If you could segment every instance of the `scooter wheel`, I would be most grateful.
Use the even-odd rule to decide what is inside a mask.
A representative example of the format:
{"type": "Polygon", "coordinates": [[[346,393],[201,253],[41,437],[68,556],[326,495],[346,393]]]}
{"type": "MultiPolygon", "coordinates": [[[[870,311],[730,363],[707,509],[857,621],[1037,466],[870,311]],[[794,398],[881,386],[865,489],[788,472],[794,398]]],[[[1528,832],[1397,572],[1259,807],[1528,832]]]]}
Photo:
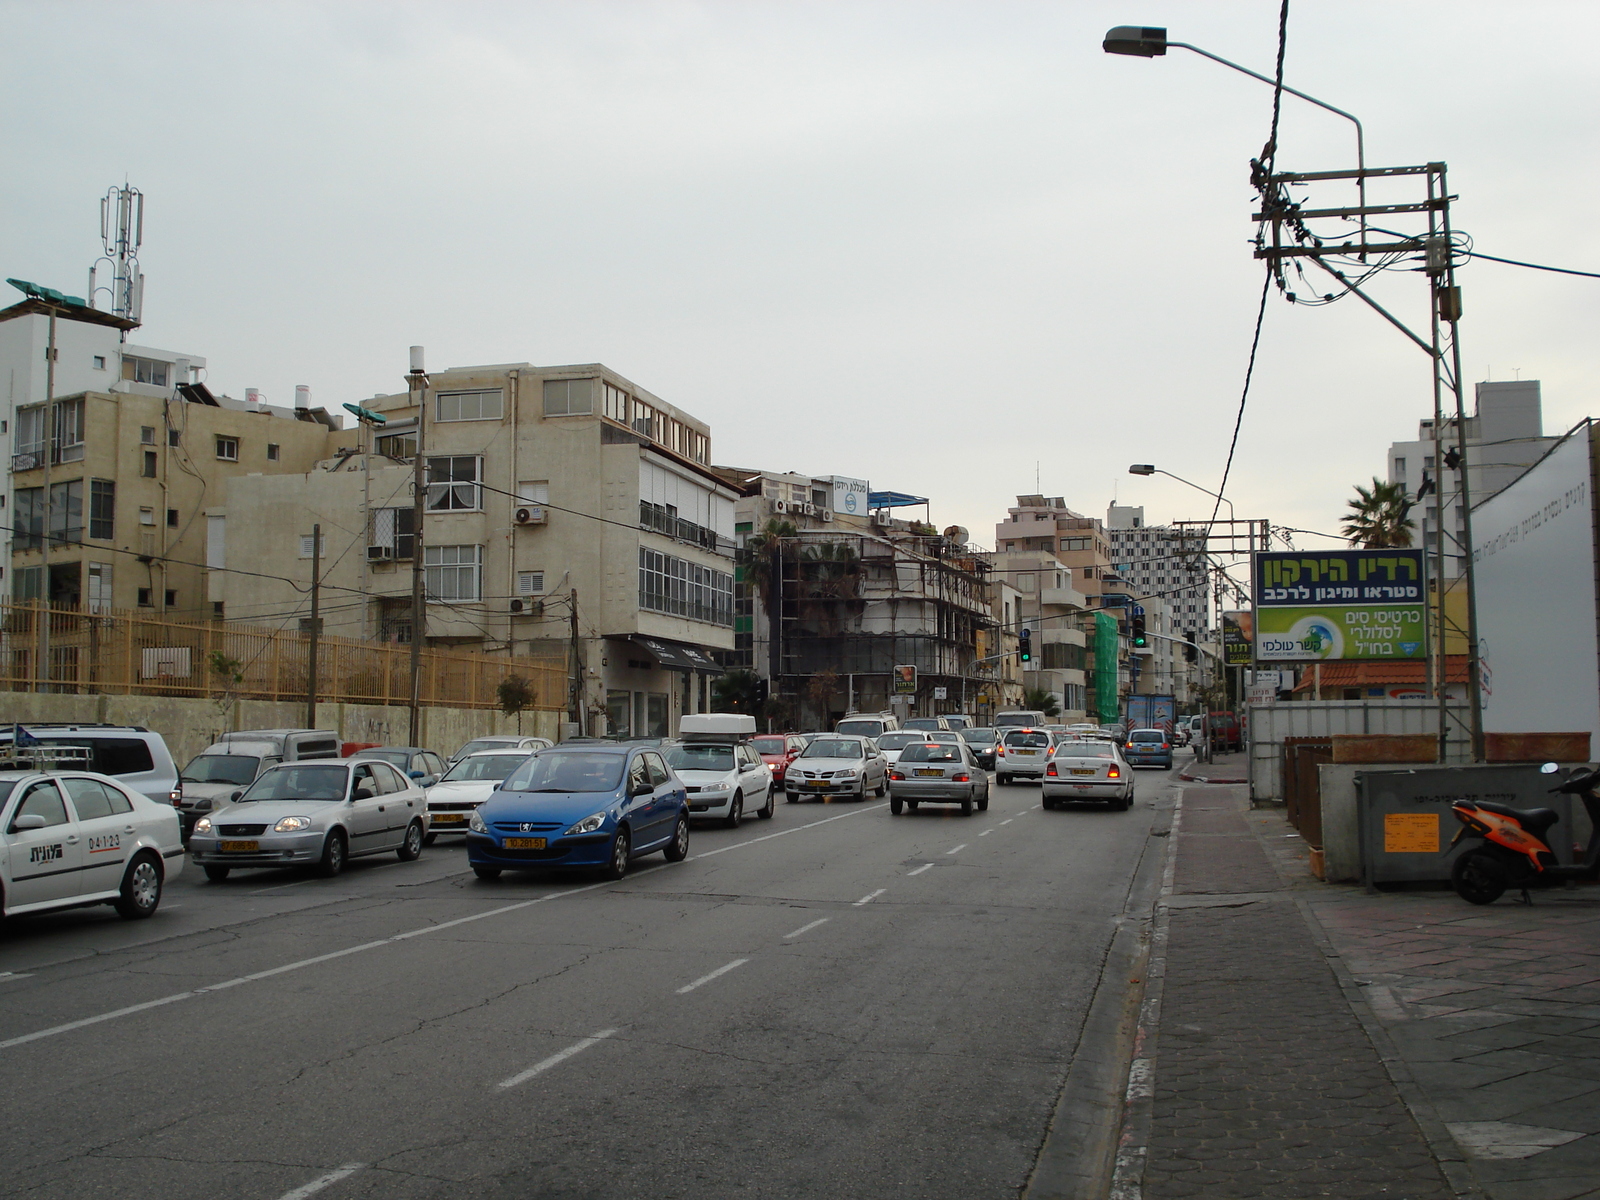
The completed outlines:
{"type": "Polygon", "coordinates": [[[1458,858],[1452,868],[1452,883],[1457,893],[1463,900],[1476,905],[1486,905],[1494,902],[1504,893],[1509,883],[1509,875],[1505,865],[1492,855],[1480,851],[1466,854],[1458,858]]]}

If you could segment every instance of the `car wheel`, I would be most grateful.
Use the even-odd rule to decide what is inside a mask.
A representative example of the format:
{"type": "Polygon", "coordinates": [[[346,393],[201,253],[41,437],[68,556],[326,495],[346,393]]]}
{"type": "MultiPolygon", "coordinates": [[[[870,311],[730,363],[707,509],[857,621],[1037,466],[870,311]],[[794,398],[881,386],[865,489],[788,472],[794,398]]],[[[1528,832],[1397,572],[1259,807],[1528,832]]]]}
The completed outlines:
{"type": "Polygon", "coordinates": [[[618,829],[612,842],[609,860],[604,870],[605,877],[612,880],[622,880],[627,872],[630,853],[630,839],[626,829],[618,829]]]}
{"type": "Polygon", "coordinates": [[[875,787],[874,792],[875,797],[882,798],[886,795],[888,790],[886,781],[882,781],[875,787]]]}
{"type": "Polygon", "coordinates": [[[414,821],[408,826],[402,846],[397,850],[397,855],[400,861],[406,862],[413,861],[420,857],[425,840],[425,835],[420,821],[414,821]]]}
{"type": "Polygon", "coordinates": [[[481,880],[490,881],[498,879],[502,872],[501,868],[474,865],[472,869],[476,877],[481,880]]]}
{"type": "Polygon", "coordinates": [[[1041,807],[1045,810],[1051,810],[1055,808],[1057,800],[1049,795],[1042,795],[1041,800],[1041,807]]]}
{"type": "Polygon", "coordinates": [[[867,787],[863,779],[859,790],[851,797],[852,802],[859,803],[863,803],[867,797],[867,787]]]}
{"type": "Polygon", "coordinates": [[[682,862],[688,855],[689,833],[689,822],[686,814],[680,814],[675,825],[672,838],[664,850],[664,858],[670,862],[682,862]]]}
{"type": "Polygon", "coordinates": [[[972,815],[973,809],[973,803],[971,797],[969,796],[962,800],[961,805],[961,812],[964,817],[968,817],[972,815]]]}
{"type": "Polygon", "coordinates": [[[786,791],[785,796],[787,803],[792,804],[798,803],[798,793],[786,791]]]}
{"type": "Polygon", "coordinates": [[[315,868],[316,874],[325,878],[335,877],[341,873],[345,865],[347,853],[347,847],[343,831],[337,829],[330,832],[325,842],[322,854],[315,868]]]}
{"type": "Polygon", "coordinates": [[[223,865],[205,865],[203,869],[208,880],[219,883],[224,881],[229,877],[230,867],[223,865]]]}
{"type": "Polygon", "coordinates": [[[742,793],[736,792],[731,800],[729,812],[722,822],[725,827],[731,829],[737,829],[741,824],[743,817],[743,802],[742,793]]]}
{"type": "Polygon", "coordinates": [[[162,896],[163,878],[159,860],[148,854],[142,854],[135,857],[125,873],[118,898],[114,903],[115,912],[127,919],[142,919],[153,915],[159,905],[162,896]]]}
{"type": "Polygon", "coordinates": [[[916,812],[919,806],[919,802],[915,801],[906,801],[906,807],[909,812],[916,812]]]}
{"type": "Polygon", "coordinates": [[[989,795],[986,788],[982,794],[981,798],[977,802],[978,811],[983,812],[988,811],[989,803],[989,795]]]}
{"type": "Polygon", "coordinates": [[[436,842],[438,835],[430,832],[424,836],[424,846],[431,846],[436,842]]]}
{"type": "Polygon", "coordinates": [[[997,783],[1001,786],[1008,786],[1011,782],[1011,777],[1004,773],[997,773],[997,783]]]}
{"type": "Polygon", "coordinates": [[[775,793],[769,785],[765,804],[757,813],[758,817],[764,820],[772,819],[775,811],[775,793]]]}
{"type": "Polygon", "coordinates": [[[890,796],[889,805],[892,815],[901,815],[903,807],[903,803],[900,799],[890,796]]]}

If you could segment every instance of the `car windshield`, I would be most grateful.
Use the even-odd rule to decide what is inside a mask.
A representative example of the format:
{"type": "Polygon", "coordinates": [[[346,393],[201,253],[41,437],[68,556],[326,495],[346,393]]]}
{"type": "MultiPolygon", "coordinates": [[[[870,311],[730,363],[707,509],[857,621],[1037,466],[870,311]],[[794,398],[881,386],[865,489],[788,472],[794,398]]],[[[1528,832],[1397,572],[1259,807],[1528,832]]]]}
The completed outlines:
{"type": "Polygon", "coordinates": [[[399,749],[379,750],[364,750],[359,752],[360,757],[385,761],[404,770],[408,767],[412,754],[410,750],[399,749]]]}
{"type": "Polygon", "coordinates": [[[1045,747],[1051,745],[1051,738],[1048,733],[1040,731],[1028,731],[1024,732],[1010,732],[1005,735],[1003,740],[1005,746],[1030,748],[1037,747],[1045,747]]]}
{"type": "Polygon", "coordinates": [[[969,744],[988,745],[995,742],[998,733],[995,729],[987,727],[971,727],[961,731],[961,735],[969,744]]]}
{"type": "Polygon", "coordinates": [[[735,765],[732,747],[723,745],[680,745],[667,751],[666,758],[669,765],[678,770],[691,770],[723,773],[733,770],[735,765]]]}
{"type": "Polygon", "coordinates": [[[943,728],[937,718],[913,718],[905,722],[902,728],[912,730],[934,730],[943,728]]]}
{"type": "Polygon", "coordinates": [[[884,722],[877,720],[848,720],[839,722],[836,732],[842,734],[850,734],[859,736],[876,737],[884,732],[884,722]]]}
{"type": "Polygon", "coordinates": [[[899,750],[914,743],[925,741],[925,737],[919,733],[893,732],[881,736],[877,740],[880,750],[899,750]]]}
{"type": "Polygon", "coordinates": [[[1144,742],[1159,743],[1165,741],[1165,735],[1158,731],[1136,731],[1131,734],[1130,740],[1134,742],[1144,742]]]}
{"type": "Polygon", "coordinates": [[[265,772],[241,797],[242,802],[285,800],[334,802],[343,801],[350,773],[344,766],[307,764],[282,766],[265,772]]]}
{"type": "Polygon", "coordinates": [[[518,765],[525,761],[525,756],[509,754],[487,754],[460,760],[442,776],[440,782],[480,781],[497,781],[505,779],[518,765]]]}
{"type": "Polygon", "coordinates": [[[575,793],[612,791],[619,785],[626,758],[625,754],[576,751],[541,752],[527,760],[504,781],[502,791],[575,793]]]}
{"type": "Polygon", "coordinates": [[[787,746],[784,738],[761,737],[752,740],[752,744],[757,753],[762,754],[781,755],[787,753],[787,746]]]}
{"type": "Polygon", "coordinates": [[[857,759],[863,756],[860,742],[841,739],[820,739],[808,745],[800,757],[813,758],[857,759]]]}
{"type": "Polygon", "coordinates": [[[184,769],[180,777],[183,782],[196,783],[215,783],[230,784],[240,787],[247,785],[254,779],[261,761],[256,757],[246,756],[201,754],[195,757],[184,769]]]}
{"type": "Polygon", "coordinates": [[[1110,758],[1115,757],[1114,749],[1108,742],[1067,742],[1058,749],[1055,757],[1059,759],[1074,758],[1110,758]]]}
{"type": "Polygon", "coordinates": [[[901,763],[912,762],[940,762],[963,761],[959,747],[946,743],[918,743],[905,748],[900,758],[901,763]]]}

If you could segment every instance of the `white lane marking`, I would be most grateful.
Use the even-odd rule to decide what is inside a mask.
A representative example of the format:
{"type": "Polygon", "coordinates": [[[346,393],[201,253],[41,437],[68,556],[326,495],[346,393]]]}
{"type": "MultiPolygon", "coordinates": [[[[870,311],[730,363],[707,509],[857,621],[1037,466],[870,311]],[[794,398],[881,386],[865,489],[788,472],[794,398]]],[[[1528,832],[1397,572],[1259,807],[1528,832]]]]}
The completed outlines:
{"type": "Polygon", "coordinates": [[[987,829],[980,832],[979,837],[988,836],[994,830],[990,829],[987,829]]]}
{"type": "Polygon", "coordinates": [[[361,1163],[351,1163],[334,1170],[284,1194],[278,1200],[304,1200],[312,1195],[362,1169],[366,1165],[361,1163]]]}
{"type": "Polygon", "coordinates": [[[964,843],[946,851],[946,855],[952,855],[957,853],[966,848],[968,844],[964,843]]]}
{"type": "MultiPolygon", "coordinates": [[[[219,983],[174,994],[6,1039],[0,1041],[0,1051],[178,1002],[258,981],[359,953],[527,908],[554,900],[613,886],[611,880],[557,892],[384,938],[286,964],[219,983]]],[[[695,857],[706,857],[884,807],[887,804],[877,804],[715,850],[695,857]]],[[[631,878],[666,868],[667,863],[629,873],[631,878]]]]}
{"type": "Polygon", "coordinates": [[[244,892],[243,895],[259,895],[291,887],[303,886],[318,881],[314,879],[304,879],[244,892]]]}
{"type": "Polygon", "coordinates": [[[1002,826],[1010,823],[1016,818],[1009,818],[1005,820],[1000,822],[1002,826]]]}
{"type": "Polygon", "coordinates": [[[880,888],[857,901],[852,905],[858,907],[865,905],[886,892],[887,888],[880,888]]]}
{"type": "Polygon", "coordinates": [[[929,870],[935,863],[929,862],[907,873],[907,877],[914,876],[929,870]]]}
{"type": "Polygon", "coordinates": [[[748,962],[748,958],[739,958],[676,990],[678,995],[685,994],[727,973],[748,962]]]}
{"type": "Polygon", "coordinates": [[[825,917],[814,921],[784,936],[783,940],[789,940],[800,936],[809,931],[818,927],[823,924],[828,922],[830,918],[825,917]]]}
{"type": "Polygon", "coordinates": [[[597,1043],[618,1033],[619,1029],[606,1029],[581,1040],[532,1066],[526,1070],[497,1084],[499,1089],[509,1089],[526,1081],[572,1057],[597,1043]]]}
{"type": "Polygon", "coordinates": [[[0,981],[32,977],[32,973],[0,972],[0,981]]]}

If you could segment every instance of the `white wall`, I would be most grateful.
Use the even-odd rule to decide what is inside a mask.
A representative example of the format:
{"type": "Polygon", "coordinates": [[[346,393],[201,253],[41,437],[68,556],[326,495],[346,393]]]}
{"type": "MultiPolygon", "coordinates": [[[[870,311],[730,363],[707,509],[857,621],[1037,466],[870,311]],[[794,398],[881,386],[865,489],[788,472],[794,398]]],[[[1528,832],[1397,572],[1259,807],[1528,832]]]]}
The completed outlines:
{"type": "Polygon", "coordinates": [[[732,541],[734,530],[734,501],[730,498],[716,494],[712,485],[697,479],[688,472],[672,469],[646,455],[640,458],[639,496],[642,501],[676,507],[679,517],[715,531],[721,537],[732,541]]]}
{"type": "Polygon", "coordinates": [[[1485,671],[1484,728],[1493,732],[1546,732],[1591,731],[1591,755],[1600,747],[1600,648],[1597,644],[1594,537],[1590,428],[1584,424],[1505,490],[1473,510],[1479,630],[1485,671]]]}

